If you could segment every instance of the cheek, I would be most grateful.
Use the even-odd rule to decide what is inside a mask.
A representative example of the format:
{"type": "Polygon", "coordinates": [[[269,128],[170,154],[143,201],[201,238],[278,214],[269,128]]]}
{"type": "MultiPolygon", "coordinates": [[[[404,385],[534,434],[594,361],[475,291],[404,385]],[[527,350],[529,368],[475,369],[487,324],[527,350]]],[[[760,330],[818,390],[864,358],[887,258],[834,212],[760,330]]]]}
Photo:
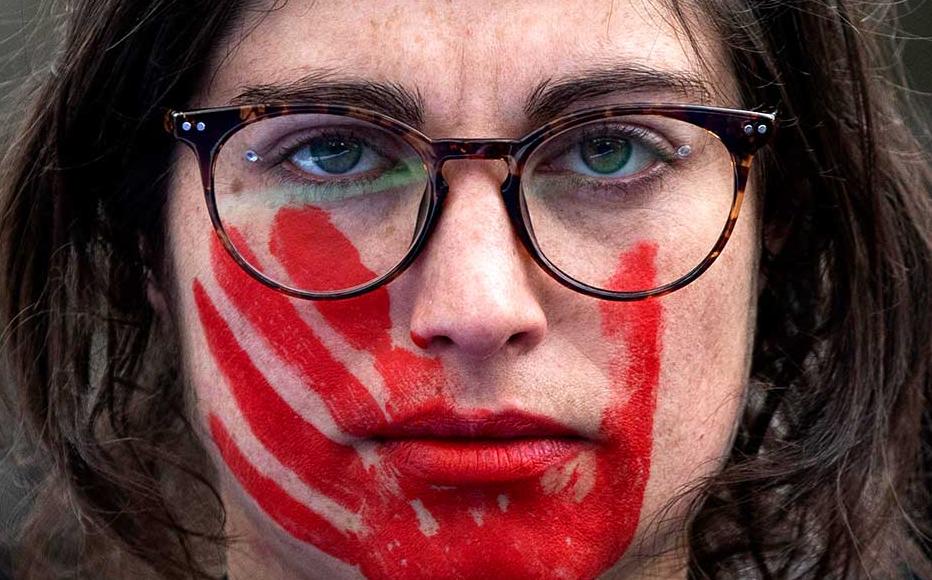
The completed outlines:
{"type": "MultiPolygon", "coordinates": [[[[685,517],[691,495],[682,495],[685,489],[718,471],[727,457],[743,404],[750,368],[755,320],[757,231],[754,219],[756,212],[752,196],[742,212],[738,228],[718,261],[694,283],[663,298],[665,324],[661,327],[663,352],[654,425],[654,447],[651,478],[645,494],[642,524],[651,520],[654,514],[662,514],[663,520],[677,526],[678,517],[685,517]]],[[[661,532],[672,542],[681,531],[682,527],[661,532]]]]}
{"type": "MultiPolygon", "coordinates": [[[[387,422],[393,415],[452,406],[441,364],[391,340],[390,295],[385,287],[353,300],[311,303],[291,300],[252,281],[214,242],[210,274],[198,277],[191,288],[208,349],[226,384],[227,398],[208,409],[208,426],[221,457],[255,505],[293,537],[374,577],[431,577],[493,570],[504,576],[594,577],[623,556],[635,533],[651,465],[653,415],[660,364],[661,302],[650,300],[632,304],[600,303],[603,338],[618,346],[608,369],[614,385],[613,399],[601,418],[602,442],[553,467],[535,480],[473,488],[433,486],[398,475],[384,459],[376,445],[360,444],[356,436],[387,422]]],[[[340,286],[370,276],[351,241],[325,217],[312,211],[284,210],[275,217],[266,256],[244,255],[252,263],[280,269],[296,282],[312,280],[340,286]],[[347,261],[339,268],[314,268],[313,251],[299,238],[310,220],[347,261]]],[[[620,258],[615,276],[651,284],[654,277],[655,246],[642,243],[620,258]]]]}

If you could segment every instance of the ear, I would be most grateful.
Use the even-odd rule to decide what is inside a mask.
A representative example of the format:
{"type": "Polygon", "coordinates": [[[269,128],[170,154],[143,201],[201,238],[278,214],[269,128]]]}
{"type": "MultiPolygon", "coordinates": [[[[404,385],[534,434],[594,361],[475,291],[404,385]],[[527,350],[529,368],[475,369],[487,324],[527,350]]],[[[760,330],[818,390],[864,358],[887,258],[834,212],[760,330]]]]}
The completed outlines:
{"type": "Polygon", "coordinates": [[[166,298],[166,294],[160,283],[156,278],[151,269],[147,268],[146,273],[145,288],[147,300],[160,320],[169,320],[168,302],[166,298]]]}
{"type": "Polygon", "coordinates": [[[762,217],[760,257],[760,262],[758,270],[758,297],[767,285],[768,276],[772,265],[784,249],[789,240],[795,224],[794,216],[784,211],[776,215],[762,217]]]}
{"type": "Polygon", "coordinates": [[[788,221],[775,223],[764,224],[762,240],[762,250],[763,256],[767,257],[771,260],[775,257],[780,254],[789,236],[791,229],[791,223],[788,221]]]}
{"type": "Polygon", "coordinates": [[[159,320],[164,321],[170,320],[168,295],[163,284],[167,278],[163,275],[159,275],[157,269],[152,266],[163,261],[158,258],[158,253],[153,251],[152,243],[140,233],[137,242],[141,259],[144,263],[145,285],[146,298],[159,320]]]}

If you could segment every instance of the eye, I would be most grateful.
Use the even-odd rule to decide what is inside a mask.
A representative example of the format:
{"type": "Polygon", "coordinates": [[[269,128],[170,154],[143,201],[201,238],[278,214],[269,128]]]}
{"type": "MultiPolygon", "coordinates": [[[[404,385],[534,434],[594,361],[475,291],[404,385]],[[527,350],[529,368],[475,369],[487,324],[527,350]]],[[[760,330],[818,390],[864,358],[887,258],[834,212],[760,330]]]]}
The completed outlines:
{"type": "Polygon", "coordinates": [[[294,167],[302,172],[318,177],[359,175],[368,173],[383,167],[386,161],[382,156],[364,141],[356,137],[345,135],[334,134],[314,136],[288,153],[287,159],[294,167]]]}
{"type": "Polygon", "coordinates": [[[621,178],[638,174],[664,158],[658,148],[641,138],[631,135],[618,134],[614,135],[605,135],[585,136],[561,155],[551,162],[552,167],[591,177],[604,178],[621,178]]]}

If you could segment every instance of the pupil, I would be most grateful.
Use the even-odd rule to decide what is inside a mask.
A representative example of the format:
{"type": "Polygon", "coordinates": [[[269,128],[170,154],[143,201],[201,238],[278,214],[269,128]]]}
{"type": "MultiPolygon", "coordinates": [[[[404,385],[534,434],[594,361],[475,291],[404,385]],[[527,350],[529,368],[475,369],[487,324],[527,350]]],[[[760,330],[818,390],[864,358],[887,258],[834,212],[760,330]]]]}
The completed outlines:
{"type": "Polygon", "coordinates": [[[348,172],[359,162],[362,152],[362,146],[356,141],[339,138],[329,138],[315,141],[309,145],[311,158],[323,171],[333,174],[342,174],[348,172]]]}
{"type": "Polygon", "coordinates": [[[631,157],[632,149],[629,142],[625,140],[603,138],[590,140],[582,144],[580,154],[584,163],[594,172],[602,174],[609,174],[621,170],[631,157]]]}

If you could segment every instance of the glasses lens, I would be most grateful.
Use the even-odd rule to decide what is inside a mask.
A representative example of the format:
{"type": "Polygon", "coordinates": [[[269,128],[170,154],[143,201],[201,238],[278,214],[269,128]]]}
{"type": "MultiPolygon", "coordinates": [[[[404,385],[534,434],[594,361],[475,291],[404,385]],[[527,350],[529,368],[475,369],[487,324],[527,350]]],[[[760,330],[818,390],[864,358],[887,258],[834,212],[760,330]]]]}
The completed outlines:
{"type": "Polygon", "coordinates": [[[422,159],[405,140],[383,128],[364,121],[336,115],[318,114],[298,114],[264,119],[240,129],[222,146],[214,170],[214,190],[220,221],[239,254],[257,270],[278,283],[302,291],[323,293],[347,290],[373,281],[393,269],[405,257],[421,225],[422,205],[426,202],[428,175],[422,159]]]}
{"type": "Polygon", "coordinates": [[[717,242],[727,221],[734,196],[734,172],[730,152],[714,134],[689,123],[654,115],[640,115],[601,119],[560,133],[541,145],[528,160],[523,175],[523,201],[541,253],[568,276],[591,286],[615,292],[645,292],[679,280],[702,262],[717,242]],[[622,268],[625,257],[635,252],[640,256],[653,256],[653,281],[622,268]]]}

